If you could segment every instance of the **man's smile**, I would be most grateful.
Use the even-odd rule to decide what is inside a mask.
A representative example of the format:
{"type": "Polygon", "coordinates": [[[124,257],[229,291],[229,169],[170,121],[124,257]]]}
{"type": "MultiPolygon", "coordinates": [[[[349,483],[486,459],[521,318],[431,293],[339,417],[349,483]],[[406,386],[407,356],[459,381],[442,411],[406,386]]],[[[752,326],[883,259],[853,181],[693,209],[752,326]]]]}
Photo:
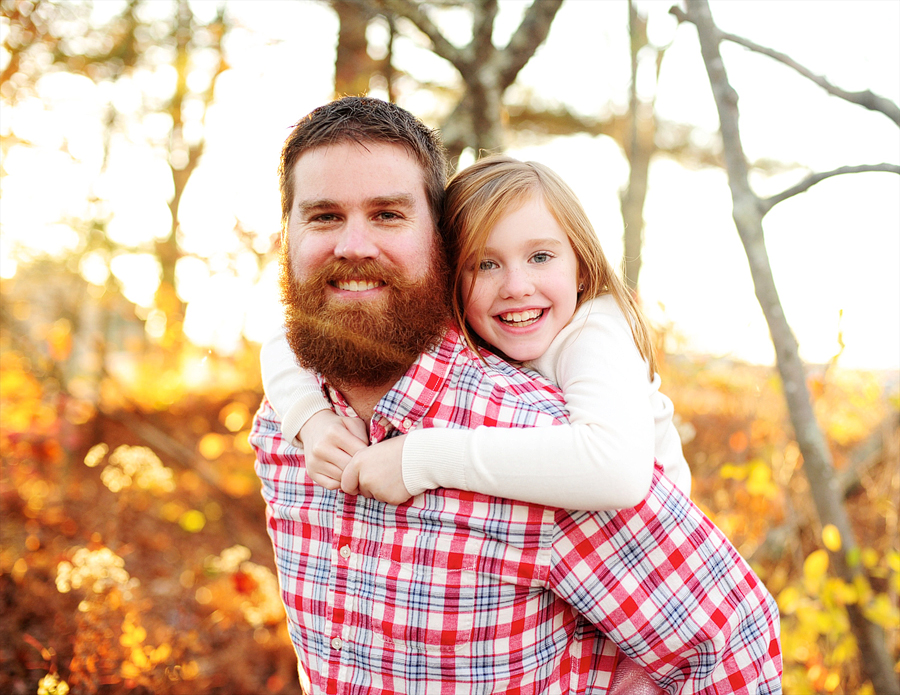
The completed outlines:
{"type": "Polygon", "coordinates": [[[353,292],[362,292],[375,289],[386,284],[382,281],[364,280],[349,280],[345,281],[335,281],[332,283],[338,290],[353,292]]]}

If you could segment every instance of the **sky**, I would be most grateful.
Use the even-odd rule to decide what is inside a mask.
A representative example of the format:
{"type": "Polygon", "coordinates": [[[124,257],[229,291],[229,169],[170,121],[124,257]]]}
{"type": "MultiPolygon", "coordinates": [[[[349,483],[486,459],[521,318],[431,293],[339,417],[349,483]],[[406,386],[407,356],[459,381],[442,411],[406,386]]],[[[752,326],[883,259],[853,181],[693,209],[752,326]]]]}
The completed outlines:
{"type": "MultiPolygon", "coordinates": [[[[242,251],[232,231],[236,222],[257,234],[257,250],[267,251],[280,226],[276,171],[280,147],[292,123],[332,96],[337,21],[326,5],[308,0],[231,1],[227,5],[238,25],[226,44],[230,69],[218,79],[215,104],[206,117],[206,152],[186,191],[181,212],[184,249],[210,259],[185,258],[179,265],[179,292],[188,303],[186,331],[195,342],[228,352],[242,334],[261,341],[281,324],[274,265],[259,275],[252,255],[242,251]]],[[[88,213],[90,194],[109,200],[111,238],[126,243],[144,243],[167,234],[171,220],[165,203],[172,190],[167,168],[145,141],[166,131],[165,121],[146,118],[114,142],[106,169],[102,172],[100,115],[103,102],[111,97],[120,110],[138,110],[142,91],[164,95],[173,77],[163,70],[137,77],[114,92],[70,75],[47,76],[40,85],[43,98],[4,111],[0,129],[34,141],[35,148],[14,147],[6,157],[0,217],[0,275],[11,276],[17,267],[9,252],[17,242],[62,253],[77,241],[62,219],[88,213]]],[[[841,366],[896,369],[900,364],[900,176],[880,173],[835,177],[776,207],[764,220],[770,258],[785,312],[807,362],[824,363],[837,353],[839,332],[845,343],[841,366]]],[[[772,364],[774,355],[732,216],[725,172],[686,167],[659,157],[651,164],[640,292],[650,319],[669,328],[673,349],[772,364]]],[[[756,191],[764,197],[788,187],[809,173],[843,165],[900,161],[900,129],[885,116],[840,101],[768,58],[725,43],[721,53],[739,100],[746,155],[802,166],[770,178],[754,176],[756,191]]],[[[868,89],[900,102],[900,3],[893,0],[711,0],[712,13],[720,28],[781,51],[846,90],[868,89]]],[[[548,104],[563,104],[589,116],[625,106],[628,86],[627,4],[622,0],[566,0],[546,42],[521,73],[517,87],[548,104]]],[[[520,138],[507,149],[513,156],[541,161],[557,170],[577,191],[611,260],[620,262],[622,227],[617,194],[627,180],[627,164],[617,145],[607,137],[572,136],[544,142],[520,138]]],[[[645,63],[638,84],[645,98],[655,94],[659,118],[717,131],[717,118],[693,26],[678,26],[667,12],[671,2],[637,2],[649,16],[648,36],[654,45],[667,46],[657,85],[645,63]]],[[[150,255],[87,258],[81,271],[100,282],[109,271],[126,280],[126,294],[137,303],[150,304],[159,271],[150,255]]],[[[395,63],[418,79],[454,84],[454,70],[426,50],[422,39],[395,42],[395,63]]],[[[399,103],[436,126],[441,106],[425,90],[402,89],[399,103]]],[[[511,33],[527,3],[502,0],[494,40],[502,44],[511,33]]],[[[467,41],[466,13],[452,10],[439,19],[453,41],[467,41]]],[[[212,15],[218,2],[191,2],[199,17],[212,15]]],[[[97,12],[115,13],[118,2],[96,3],[97,12]]],[[[369,38],[382,41],[384,32],[374,27],[369,38]]]]}

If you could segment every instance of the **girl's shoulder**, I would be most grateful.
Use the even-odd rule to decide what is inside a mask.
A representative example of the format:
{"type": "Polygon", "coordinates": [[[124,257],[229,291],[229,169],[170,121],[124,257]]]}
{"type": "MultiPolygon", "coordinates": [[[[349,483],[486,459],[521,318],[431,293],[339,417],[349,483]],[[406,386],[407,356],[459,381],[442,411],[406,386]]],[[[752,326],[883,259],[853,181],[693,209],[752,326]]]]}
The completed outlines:
{"type": "Polygon", "coordinates": [[[615,299],[611,294],[606,294],[585,301],[576,312],[573,317],[572,323],[579,319],[584,319],[593,315],[601,315],[612,316],[624,319],[624,314],[615,299]]]}

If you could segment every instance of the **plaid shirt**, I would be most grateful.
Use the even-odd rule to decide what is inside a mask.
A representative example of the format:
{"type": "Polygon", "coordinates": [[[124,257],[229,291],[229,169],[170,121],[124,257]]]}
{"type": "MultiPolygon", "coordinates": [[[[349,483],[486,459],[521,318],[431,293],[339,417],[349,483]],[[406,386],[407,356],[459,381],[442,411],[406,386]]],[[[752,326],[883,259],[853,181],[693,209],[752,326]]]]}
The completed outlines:
{"type": "MultiPolygon", "coordinates": [[[[282,439],[276,414],[264,400],[251,433],[292,641],[315,693],[607,693],[619,648],[670,693],[781,693],[781,665],[778,609],[765,587],[721,532],[657,468],[648,497],[634,509],[615,512],[582,512],[544,507],[450,489],[431,490],[398,507],[318,487],[306,476],[302,451],[282,439]]],[[[439,347],[420,358],[377,406],[370,429],[372,443],[417,427],[527,427],[563,423],[567,417],[561,394],[549,383],[489,356],[484,365],[450,329],[439,347]]],[[[328,389],[339,413],[353,414],[340,394],[328,389]]]]}

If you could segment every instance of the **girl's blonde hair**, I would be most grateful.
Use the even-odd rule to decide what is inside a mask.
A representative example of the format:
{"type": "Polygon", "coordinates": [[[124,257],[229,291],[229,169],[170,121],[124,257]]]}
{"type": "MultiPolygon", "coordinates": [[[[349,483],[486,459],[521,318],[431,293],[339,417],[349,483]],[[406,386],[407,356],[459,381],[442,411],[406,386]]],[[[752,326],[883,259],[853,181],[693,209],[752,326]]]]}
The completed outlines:
{"type": "Polygon", "coordinates": [[[540,197],[567,236],[577,257],[579,288],[576,310],[587,300],[607,294],[612,295],[630,324],[636,347],[649,365],[651,379],[657,368],[656,357],[647,320],[630,292],[615,272],[605,255],[592,226],[578,198],[567,184],[552,169],[535,162],[523,162],[504,155],[494,155],[482,159],[453,176],[447,184],[442,227],[448,241],[449,261],[454,269],[452,279],[452,310],[469,346],[486,345],[467,324],[464,307],[472,292],[471,286],[466,296],[463,280],[465,271],[483,257],[490,233],[500,219],[536,196],[540,197]]]}

